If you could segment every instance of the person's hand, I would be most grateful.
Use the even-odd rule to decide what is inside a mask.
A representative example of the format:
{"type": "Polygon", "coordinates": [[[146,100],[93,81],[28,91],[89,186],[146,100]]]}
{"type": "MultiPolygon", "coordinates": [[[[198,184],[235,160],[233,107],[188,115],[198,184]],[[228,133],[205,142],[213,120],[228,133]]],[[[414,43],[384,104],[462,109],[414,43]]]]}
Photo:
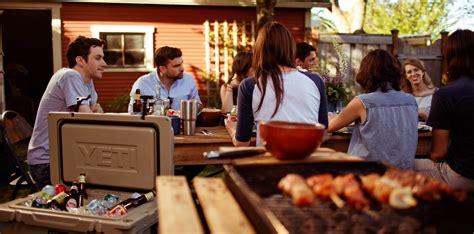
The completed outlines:
{"type": "Polygon", "coordinates": [[[421,110],[418,112],[418,114],[421,118],[421,120],[422,118],[424,122],[427,122],[428,118],[428,115],[425,111],[421,110]]]}
{"type": "Polygon", "coordinates": [[[104,113],[104,112],[99,103],[95,103],[94,105],[91,105],[91,109],[93,113],[104,113]]]}
{"type": "Polygon", "coordinates": [[[229,134],[232,138],[234,138],[236,130],[236,126],[237,122],[236,123],[236,118],[235,116],[233,117],[229,115],[228,116],[224,121],[225,125],[225,126],[229,134]]]}

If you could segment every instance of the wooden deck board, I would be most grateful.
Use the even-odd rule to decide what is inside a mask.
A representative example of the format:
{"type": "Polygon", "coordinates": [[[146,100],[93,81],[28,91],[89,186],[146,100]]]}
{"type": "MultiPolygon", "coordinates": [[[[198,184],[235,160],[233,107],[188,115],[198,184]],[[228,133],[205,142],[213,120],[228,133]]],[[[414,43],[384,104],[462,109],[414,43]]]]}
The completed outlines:
{"type": "Polygon", "coordinates": [[[210,233],[256,233],[251,224],[230,192],[221,178],[211,178],[197,177],[192,181],[197,194],[209,227],[210,233]]]}
{"type": "Polygon", "coordinates": [[[156,181],[159,224],[159,233],[164,234],[168,233],[172,234],[177,233],[193,233],[200,234],[204,232],[202,225],[189,188],[186,180],[184,176],[158,176],[156,181]]]}

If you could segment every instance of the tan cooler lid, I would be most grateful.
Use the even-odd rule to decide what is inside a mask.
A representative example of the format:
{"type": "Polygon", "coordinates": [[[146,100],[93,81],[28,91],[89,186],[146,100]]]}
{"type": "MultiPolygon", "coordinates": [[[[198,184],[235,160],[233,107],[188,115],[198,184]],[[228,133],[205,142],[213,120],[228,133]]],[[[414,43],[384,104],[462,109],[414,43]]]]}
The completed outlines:
{"type": "Polygon", "coordinates": [[[68,184],[78,180],[78,175],[85,172],[88,185],[94,187],[109,187],[146,190],[152,190],[155,186],[155,177],[159,174],[173,174],[172,146],[172,139],[171,126],[168,118],[150,118],[144,121],[137,116],[125,115],[119,115],[115,118],[111,115],[98,114],[80,115],[76,113],[73,115],[53,114],[49,120],[56,123],[50,131],[51,163],[51,179],[54,184],[59,183],[68,184]]]}

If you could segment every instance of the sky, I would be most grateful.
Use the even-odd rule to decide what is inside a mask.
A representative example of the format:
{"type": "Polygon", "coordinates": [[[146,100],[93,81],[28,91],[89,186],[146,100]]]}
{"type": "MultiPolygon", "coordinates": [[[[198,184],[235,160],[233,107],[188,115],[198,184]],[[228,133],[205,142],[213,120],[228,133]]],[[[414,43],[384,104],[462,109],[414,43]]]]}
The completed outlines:
{"type": "MultiPolygon", "coordinates": [[[[459,17],[460,14],[462,17],[458,19],[457,23],[447,30],[450,32],[460,28],[461,29],[467,29],[474,30],[474,5],[473,0],[447,0],[452,3],[452,7],[449,11],[452,17],[459,17]],[[466,8],[466,5],[468,9],[462,9],[463,7],[466,8]]],[[[342,0],[338,2],[340,2],[340,6],[343,11],[348,11],[351,9],[353,1],[347,0],[342,0]]],[[[327,11],[321,15],[327,18],[331,18],[330,11],[327,11]]],[[[321,9],[318,8],[313,8],[311,12],[315,13],[321,9]]],[[[393,1],[395,0],[390,0],[393,1]]]]}

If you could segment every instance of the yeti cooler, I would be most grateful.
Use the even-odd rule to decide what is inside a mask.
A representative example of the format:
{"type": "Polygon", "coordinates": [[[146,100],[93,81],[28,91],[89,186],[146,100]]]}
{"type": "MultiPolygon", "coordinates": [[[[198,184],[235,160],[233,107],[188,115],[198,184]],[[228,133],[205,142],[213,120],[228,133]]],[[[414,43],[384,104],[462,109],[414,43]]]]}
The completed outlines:
{"type": "MultiPolygon", "coordinates": [[[[173,134],[169,118],[162,116],[138,116],[126,114],[95,114],[58,112],[49,114],[50,160],[51,179],[53,184],[63,184],[68,187],[77,180],[80,173],[86,173],[87,192],[89,197],[89,201],[95,198],[102,198],[107,194],[119,195],[121,200],[125,200],[133,192],[144,193],[155,189],[155,181],[156,175],[174,175],[173,154],[173,134]]],[[[156,224],[158,220],[156,202],[152,201],[130,210],[125,215],[112,217],[87,214],[75,214],[71,212],[30,207],[26,204],[40,193],[37,193],[0,205],[0,233],[82,233],[86,232],[121,233],[143,233],[156,232],[150,228],[156,224]]]]}

